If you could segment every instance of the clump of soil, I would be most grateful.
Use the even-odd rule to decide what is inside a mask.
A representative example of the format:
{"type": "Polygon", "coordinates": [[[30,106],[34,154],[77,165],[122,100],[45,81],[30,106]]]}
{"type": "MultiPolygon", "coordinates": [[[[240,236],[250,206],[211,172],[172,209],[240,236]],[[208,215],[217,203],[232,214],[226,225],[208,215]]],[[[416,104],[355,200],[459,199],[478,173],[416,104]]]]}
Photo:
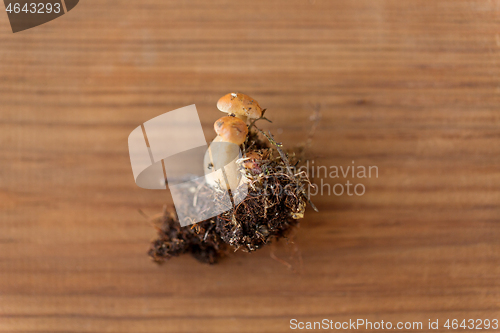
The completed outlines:
{"type": "Polygon", "coordinates": [[[202,221],[194,226],[181,227],[176,215],[165,210],[164,214],[155,223],[158,234],[158,238],[152,242],[148,254],[155,261],[159,263],[167,260],[174,256],[178,256],[185,253],[190,253],[199,261],[211,264],[216,263],[223,255],[227,247],[218,234],[214,232],[215,226],[215,220],[213,219],[202,221]]]}
{"type": "MultiPolygon", "coordinates": [[[[215,263],[231,250],[255,251],[263,246],[281,238],[286,238],[303,217],[307,203],[317,210],[307,196],[307,189],[310,184],[305,172],[297,173],[295,167],[298,163],[293,154],[284,154],[280,143],[275,142],[271,134],[266,134],[252,124],[247,140],[243,146],[244,156],[239,162],[244,163],[248,160],[247,156],[258,156],[245,170],[244,175],[247,179],[248,193],[245,199],[234,207],[217,216],[190,226],[181,227],[173,210],[169,212],[165,210],[162,216],[156,219],[155,224],[159,237],[152,242],[148,254],[156,262],[160,263],[179,255],[189,253],[202,262],[211,264],[215,263]]],[[[218,200],[216,192],[213,202],[217,204],[223,200],[218,200]]]]}

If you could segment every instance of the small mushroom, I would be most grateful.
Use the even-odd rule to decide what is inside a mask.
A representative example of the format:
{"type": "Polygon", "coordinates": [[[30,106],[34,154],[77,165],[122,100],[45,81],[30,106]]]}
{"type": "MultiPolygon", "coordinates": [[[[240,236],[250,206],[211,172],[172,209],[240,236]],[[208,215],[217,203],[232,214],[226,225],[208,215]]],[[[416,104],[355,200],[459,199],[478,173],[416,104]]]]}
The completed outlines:
{"type": "Polygon", "coordinates": [[[246,122],[250,119],[256,119],[262,117],[262,109],[259,105],[258,102],[249,96],[241,93],[230,93],[220,98],[217,104],[218,109],[223,112],[230,114],[232,114],[246,122]]]}
{"type": "Polygon", "coordinates": [[[221,118],[214,123],[214,128],[217,134],[217,136],[210,145],[205,155],[204,160],[205,178],[208,184],[213,187],[218,187],[225,190],[231,189],[235,189],[240,185],[241,177],[240,167],[236,162],[240,156],[240,145],[245,142],[248,131],[247,125],[240,119],[232,116],[226,116],[221,118]]]}
{"type": "Polygon", "coordinates": [[[243,160],[243,166],[248,170],[255,174],[261,173],[262,171],[261,166],[260,168],[260,163],[262,160],[262,155],[255,151],[254,151],[247,153],[244,159],[243,160]]]}

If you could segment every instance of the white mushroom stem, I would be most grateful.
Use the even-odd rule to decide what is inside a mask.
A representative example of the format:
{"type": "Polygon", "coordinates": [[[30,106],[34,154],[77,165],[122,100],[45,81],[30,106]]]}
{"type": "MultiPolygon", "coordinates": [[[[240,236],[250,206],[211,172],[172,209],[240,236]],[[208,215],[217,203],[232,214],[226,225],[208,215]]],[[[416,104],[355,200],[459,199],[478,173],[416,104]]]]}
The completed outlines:
{"type": "Polygon", "coordinates": [[[225,190],[231,189],[234,190],[239,186],[242,178],[241,170],[241,166],[235,162],[240,158],[240,151],[239,146],[233,143],[226,142],[219,136],[217,136],[210,145],[205,155],[204,160],[205,179],[210,186],[219,188],[225,190]]]}

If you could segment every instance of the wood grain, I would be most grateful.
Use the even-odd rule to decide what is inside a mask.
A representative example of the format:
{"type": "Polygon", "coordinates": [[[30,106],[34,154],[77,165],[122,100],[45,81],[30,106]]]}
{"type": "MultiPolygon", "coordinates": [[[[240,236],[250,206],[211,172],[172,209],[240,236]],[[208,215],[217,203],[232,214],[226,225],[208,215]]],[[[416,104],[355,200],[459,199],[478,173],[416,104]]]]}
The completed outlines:
{"type": "MultiPolygon", "coordinates": [[[[500,65],[500,0],[400,0],[174,1],[146,0],[138,2],[86,0],[59,20],[12,35],[5,13],[0,16],[0,332],[288,332],[291,318],[306,321],[364,319],[375,321],[417,321],[440,320],[440,333],[445,319],[500,319],[500,65]],[[321,213],[307,212],[296,237],[303,261],[302,271],[294,273],[270,258],[270,248],[252,254],[236,253],[215,267],[199,264],[190,257],[180,257],[158,268],[145,254],[155,232],[137,211],[155,214],[171,201],[169,192],[142,190],[134,184],[127,150],[127,135],[139,124],[159,114],[193,103],[197,105],[208,141],[213,138],[212,123],[221,115],[214,107],[219,96],[232,91],[247,92],[265,106],[274,123],[266,126],[289,148],[304,142],[311,125],[312,104],[321,104],[322,119],[309,154],[319,166],[376,165],[380,177],[361,180],[367,189],[364,196],[324,195],[313,198],[321,213]]],[[[273,251],[287,261],[289,248],[281,244],[273,251]]],[[[345,179],[324,179],[330,186],[345,179]]]]}

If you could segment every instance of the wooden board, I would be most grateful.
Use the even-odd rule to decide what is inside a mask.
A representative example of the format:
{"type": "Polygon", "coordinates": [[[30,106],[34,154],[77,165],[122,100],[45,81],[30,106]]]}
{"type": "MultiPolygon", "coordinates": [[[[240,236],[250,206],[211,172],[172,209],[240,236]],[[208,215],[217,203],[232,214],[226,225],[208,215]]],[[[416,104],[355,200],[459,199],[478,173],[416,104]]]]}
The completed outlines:
{"type": "MultiPolygon", "coordinates": [[[[439,332],[446,332],[445,319],[500,319],[500,67],[500,2],[496,0],[402,0],[172,1],[148,0],[136,2],[86,0],[61,19],[12,35],[5,13],[0,18],[0,332],[288,332],[291,320],[342,322],[361,319],[377,322],[422,322],[425,332],[430,321],[439,320],[439,332]],[[295,239],[304,263],[295,273],[270,257],[271,247],[252,254],[237,253],[214,267],[200,264],[190,257],[177,258],[159,268],[145,255],[155,232],[138,211],[153,215],[172,202],[169,192],[142,190],[134,184],[127,148],[127,135],[138,125],[162,113],[196,103],[208,141],[214,137],[212,124],[220,115],[215,106],[218,97],[235,90],[248,93],[266,107],[273,124],[266,125],[287,148],[301,144],[307,136],[315,103],[320,105],[322,117],[309,154],[318,166],[378,166],[378,177],[349,179],[366,187],[363,196],[326,194],[313,198],[321,213],[308,210],[295,239]]],[[[288,246],[279,245],[273,251],[279,257],[290,262],[288,246]]],[[[329,186],[348,181],[342,177],[322,179],[329,186]]]]}

